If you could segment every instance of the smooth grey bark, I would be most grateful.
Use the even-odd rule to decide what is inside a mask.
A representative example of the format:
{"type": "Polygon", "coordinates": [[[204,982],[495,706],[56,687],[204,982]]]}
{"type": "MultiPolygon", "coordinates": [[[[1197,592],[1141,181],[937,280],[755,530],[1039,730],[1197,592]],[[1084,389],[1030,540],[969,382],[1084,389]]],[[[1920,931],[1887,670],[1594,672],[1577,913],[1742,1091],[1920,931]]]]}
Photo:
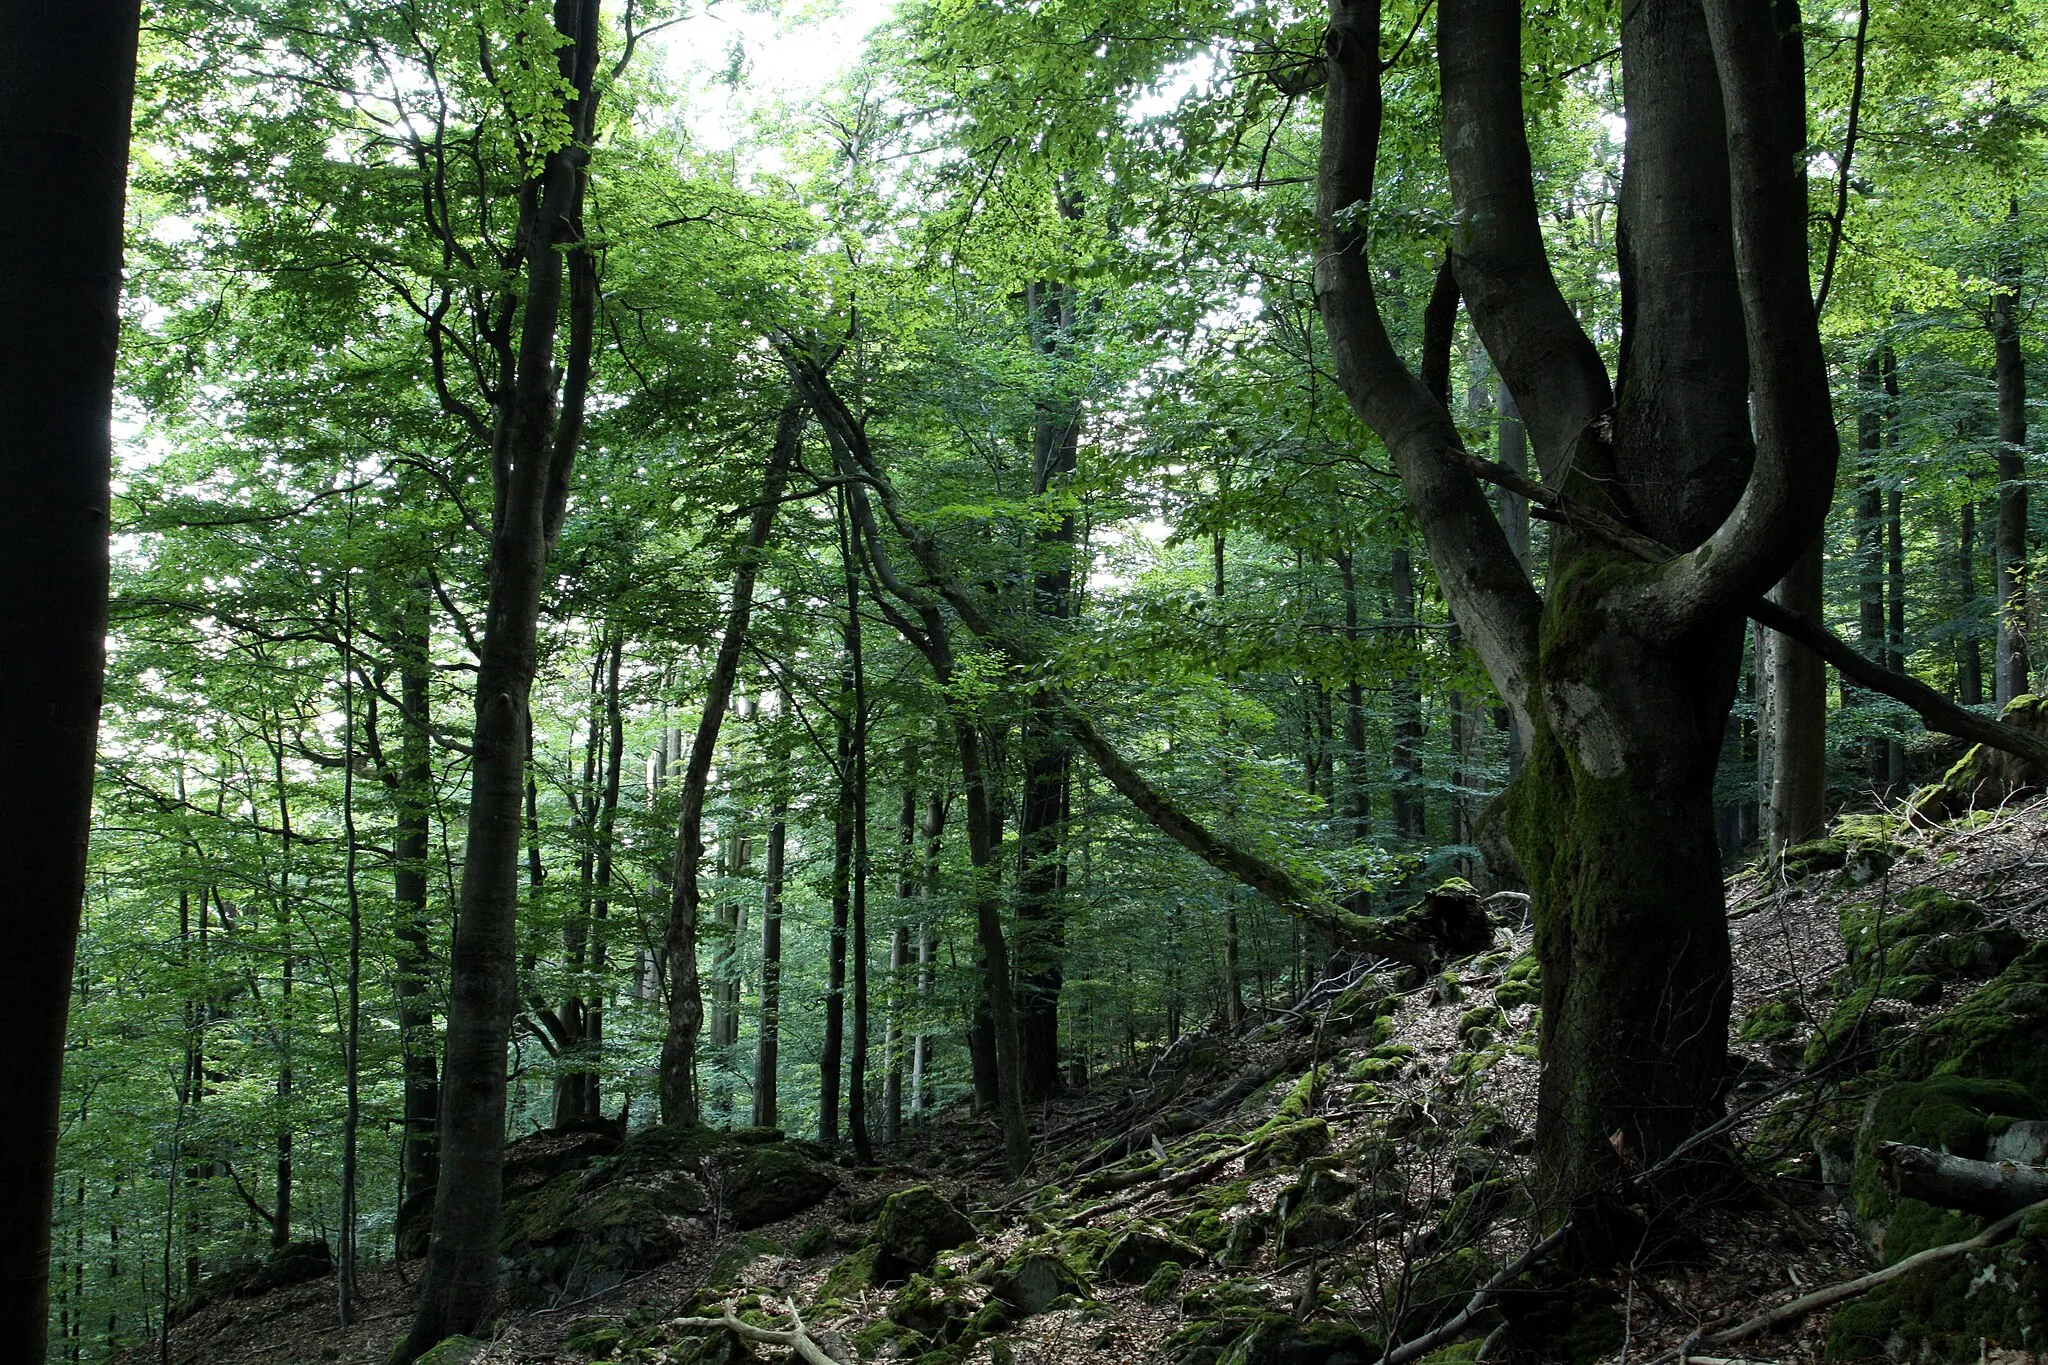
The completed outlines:
{"type": "MultiPolygon", "coordinates": [[[[1353,407],[1388,447],[1454,617],[1491,675],[1529,754],[1507,802],[1507,830],[1535,894],[1545,991],[1538,1153],[1542,1197],[1554,1210],[1603,1203],[1624,1163],[1656,1164],[1715,1110],[1723,1087],[1730,970],[1710,789],[1740,662],[1743,612],[1817,536],[1832,492],[1836,442],[1806,263],[1803,96],[1795,14],[1770,0],[1649,0],[1622,13],[1630,133],[1623,199],[1629,238],[1624,264],[1630,328],[1617,403],[1597,353],[1558,289],[1545,252],[1522,113],[1521,9],[1510,0],[1444,0],[1437,13],[1445,149],[1455,209],[1451,260],[1471,319],[1522,411],[1544,476],[1586,507],[1671,540],[1681,554],[1640,568],[1574,524],[1555,528],[1546,598],[1540,601],[1477,481],[1475,468],[1445,407],[1396,352],[1381,316],[1366,241],[1381,123],[1379,5],[1336,0],[1327,34],[1316,285],[1338,379],[1353,407]]],[[[1694,1173],[1673,1170],[1647,1191],[1655,1201],[1682,1195],[1694,1173]]]]}

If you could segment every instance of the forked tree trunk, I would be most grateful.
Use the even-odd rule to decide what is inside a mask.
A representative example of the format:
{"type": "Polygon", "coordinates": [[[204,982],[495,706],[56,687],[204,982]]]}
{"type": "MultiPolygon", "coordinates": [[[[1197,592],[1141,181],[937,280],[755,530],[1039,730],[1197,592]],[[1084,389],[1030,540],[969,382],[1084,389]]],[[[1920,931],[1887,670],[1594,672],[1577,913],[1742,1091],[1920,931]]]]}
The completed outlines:
{"type": "Polygon", "coordinates": [[[18,4],[0,9],[0,165],[12,185],[33,189],[0,229],[0,467],[0,838],[10,862],[0,893],[9,951],[0,956],[0,990],[12,1018],[9,1062],[0,1075],[0,1274],[0,1331],[22,1360],[41,1362],[46,1352],[51,1223],[63,1052],[82,899],[102,679],[107,593],[110,436],[129,128],[139,19],[134,0],[81,6],[18,4]]]}
{"type": "MultiPolygon", "coordinates": [[[[1545,596],[1539,599],[1475,477],[1449,412],[1392,348],[1365,242],[1380,131],[1380,7],[1371,0],[1335,0],[1328,32],[1316,284],[1338,378],[1359,415],[1388,445],[1456,620],[1508,704],[1529,756],[1507,799],[1507,829],[1535,897],[1545,995],[1538,1133],[1540,1191],[1549,1217],[1607,1204],[1625,1172],[1655,1166],[1716,1112],[1724,1082],[1731,973],[1712,809],[1712,779],[1740,666],[1744,612],[1817,536],[1832,492],[1836,445],[1805,257],[1804,99],[1795,14],[1772,0],[1648,0],[1623,12],[1621,45],[1630,136],[1622,194],[1623,336],[1619,392],[1556,284],[1545,252],[1522,113],[1521,7],[1512,0],[1442,0],[1438,25],[1445,151],[1456,210],[1451,259],[1471,320],[1517,401],[1543,475],[1573,501],[1682,552],[1654,568],[1559,526],[1545,596]]],[[[1646,1191],[1660,1210],[1700,1186],[1698,1167],[1677,1162],[1646,1191]]]]}
{"type": "Polygon", "coordinates": [[[798,455],[807,418],[801,406],[792,402],[782,410],[764,473],[763,490],[740,544],[730,603],[694,740],[685,763],[672,874],[672,895],[664,939],[668,969],[668,1015],[660,1061],[661,1114],[667,1124],[695,1124],[701,1120],[695,1053],[704,1013],[697,956],[699,918],[702,902],[703,819],[715,749],[735,680],[752,612],[755,581],[787,474],[798,455]]]}

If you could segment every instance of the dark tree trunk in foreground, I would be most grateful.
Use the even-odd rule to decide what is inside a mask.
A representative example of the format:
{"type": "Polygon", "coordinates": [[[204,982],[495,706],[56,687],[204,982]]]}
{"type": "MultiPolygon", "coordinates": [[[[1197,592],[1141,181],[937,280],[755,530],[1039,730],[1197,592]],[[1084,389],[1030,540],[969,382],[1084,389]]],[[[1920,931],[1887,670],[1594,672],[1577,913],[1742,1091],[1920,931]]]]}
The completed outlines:
{"type": "MultiPolygon", "coordinates": [[[[1394,350],[1381,317],[1363,232],[1380,135],[1380,7],[1371,0],[1336,0],[1329,32],[1319,203],[1324,236],[1315,276],[1338,378],[1361,417],[1388,445],[1455,618],[1509,707],[1529,758],[1507,795],[1507,831],[1534,894],[1545,997],[1538,1138],[1540,1191],[1552,1215],[1605,1203],[1623,1169],[1654,1164],[1716,1113],[1724,1082],[1731,969],[1711,799],[1712,779],[1740,669],[1744,612],[1817,537],[1832,492],[1836,442],[1806,263],[1802,72],[1793,10],[1768,0],[1648,0],[1624,11],[1622,36],[1629,139],[1620,213],[1624,328],[1619,393],[1556,284],[1545,253],[1521,108],[1521,9],[1510,0],[1444,0],[1438,12],[1445,150],[1456,209],[1452,261],[1472,321],[1516,401],[1544,478],[1574,501],[1687,553],[1652,568],[1564,525],[1554,528],[1547,595],[1539,599],[1477,480],[1450,415],[1394,350]]],[[[1666,1202],[1694,1187],[1679,1168],[1650,1192],[1666,1202]]]]}
{"type": "Polygon", "coordinates": [[[2015,319],[2017,268],[2002,270],[2006,281],[1992,304],[1998,418],[1996,560],[1998,606],[1995,699],[2001,707],[2029,690],[2029,654],[2026,633],[2028,491],[2025,484],[2026,392],[2024,360],[2015,319]]]}
{"type": "Polygon", "coordinates": [[[439,1139],[441,1174],[415,1320],[393,1359],[405,1365],[450,1335],[470,1332],[494,1309],[498,1295],[507,1047],[517,1001],[515,967],[523,788],[526,774],[538,613],[548,562],[563,521],[591,369],[597,285],[595,263],[582,245],[581,215],[594,122],[599,10],[597,0],[556,0],[555,25],[568,41],[559,54],[561,74],[577,96],[567,104],[572,140],[548,154],[523,195],[518,227],[524,290],[516,347],[501,358],[509,378],[493,432],[493,514],[486,614],[477,675],[472,787],[457,929],[453,947],[439,1139]],[[558,352],[557,337],[566,310],[569,336],[565,354],[558,352]]]}
{"type": "Polygon", "coordinates": [[[851,828],[850,937],[848,948],[852,957],[853,1025],[848,1071],[848,1130],[857,1158],[868,1166],[874,1161],[866,1106],[870,1019],[866,890],[869,878],[867,690],[855,534],[849,525],[842,547],[847,611],[844,637],[850,683],[848,724],[851,828]]]}
{"type": "Polygon", "coordinates": [[[0,231],[7,268],[0,272],[0,775],[0,845],[8,849],[8,874],[0,886],[0,921],[7,925],[8,951],[0,957],[0,990],[13,1018],[8,1062],[0,1076],[0,1336],[20,1360],[42,1362],[46,1344],[51,1221],[62,1060],[84,881],[106,624],[110,436],[129,128],[139,18],[134,0],[79,5],[17,4],[0,11],[0,165],[22,195],[0,231]]]}
{"type": "Polygon", "coordinates": [[[668,1017],[660,1061],[661,1112],[664,1123],[695,1124],[700,1120],[695,1052],[704,1014],[697,957],[699,915],[702,904],[703,817],[716,744],[730,700],[752,612],[755,581],[787,473],[799,453],[806,417],[802,408],[793,402],[782,410],[764,474],[763,490],[741,542],[727,618],[706,690],[705,701],[683,775],[665,943],[668,966],[668,1017]]]}

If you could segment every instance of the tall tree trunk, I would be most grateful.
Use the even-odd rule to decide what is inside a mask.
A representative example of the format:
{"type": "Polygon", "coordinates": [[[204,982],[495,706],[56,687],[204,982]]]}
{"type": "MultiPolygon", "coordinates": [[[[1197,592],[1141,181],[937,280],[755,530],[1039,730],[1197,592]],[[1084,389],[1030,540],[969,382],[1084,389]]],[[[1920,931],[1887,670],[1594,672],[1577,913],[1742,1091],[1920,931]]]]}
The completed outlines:
{"type": "Polygon", "coordinates": [[[1365,745],[1365,719],[1361,665],[1358,655],[1361,636],[1355,557],[1347,549],[1336,556],[1341,577],[1347,650],[1345,720],[1346,780],[1342,813],[1350,825],[1349,836],[1353,842],[1364,842],[1371,834],[1369,768],[1365,745]]]}
{"type": "Polygon", "coordinates": [[[1966,498],[1959,511],[1956,556],[1957,586],[1960,612],[1972,628],[1959,640],[1958,699],[1965,706],[1977,706],[1983,703],[1983,675],[1981,643],[1974,631],[1975,606],[1978,598],[1975,559],[1977,532],[1975,502],[1966,498]]]}
{"type": "MultiPolygon", "coordinates": [[[[1022,739],[1025,781],[1019,824],[1019,867],[1016,906],[1018,971],[1017,1004],[1025,1098],[1045,1098],[1059,1089],[1059,1001],[1064,979],[1065,915],[1059,892],[1070,748],[1055,698],[1046,688],[1033,692],[1022,739]]],[[[1036,499],[1064,498],[1077,466],[1081,413],[1078,398],[1060,388],[1072,382],[1061,362],[1072,352],[1077,292],[1070,284],[1044,281],[1025,291],[1034,343],[1053,371],[1051,392],[1036,403],[1032,482],[1036,499]]],[[[1058,632],[1073,608],[1073,561],[1077,521],[1071,508],[1062,506],[1057,517],[1042,520],[1034,538],[1033,616],[1048,630],[1058,632]]]]}
{"type": "Polygon", "coordinates": [[[12,1017],[10,1061],[0,1074],[0,1247],[0,1328],[24,1361],[42,1362],[46,1351],[51,1228],[63,1052],[82,899],[102,678],[107,596],[110,435],[130,118],[139,18],[134,0],[86,6],[10,5],[0,12],[0,161],[10,184],[34,188],[34,206],[8,214],[0,236],[8,266],[0,275],[0,661],[0,845],[9,850],[0,906],[10,943],[0,959],[0,990],[12,1017]]]}
{"type": "Polygon", "coordinates": [[[1000,827],[999,792],[990,786],[981,735],[971,723],[959,718],[955,725],[965,790],[971,870],[970,900],[976,927],[977,964],[994,1063],[995,1099],[1010,1174],[1020,1177],[1031,1165],[1031,1148],[1022,1092],[1020,1051],[1008,948],[1002,925],[1002,901],[996,855],[1000,827]]]}
{"type": "Polygon", "coordinates": [[[1419,646],[1416,591],[1412,561],[1406,543],[1396,545],[1391,554],[1391,587],[1397,640],[1410,657],[1394,684],[1394,763],[1396,782],[1393,804],[1396,832],[1406,839],[1421,841],[1427,838],[1426,807],[1421,785],[1423,727],[1419,681],[1419,664],[1413,661],[1419,646]]]}
{"type": "Polygon", "coordinates": [[[819,1056],[820,1077],[817,1141],[830,1148],[838,1143],[845,1051],[846,959],[853,884],[854,827],[851,677],[850,669],[843,671],[836,719],[834,763],[838,781],[835,793],[830,908],[831,915],[827,948],[827,977],[823,1039],[819,1056]]]}
{"type": "MultiPolygon", "coordinates": [[[[1858,374],[1858,461],[1856,515],[1856,562],[1859,610],[1858,645],[1866,657],[1889,666],[1885,607],[1884,536],[1884,500],[1879,471],[1883,450],[1884,413],[1880,402],[1881,359],[1875,351],[1866,357],[1858,374]]],[[[1888,779],[1885,741],[1874,737],[1865,744],[1866,779],[1875,787],[1882,787],[1888,779]]]]}
{"type": "Polygon", "coordinates": [[[902,785],[898,812],[896,900],[897,906],[891,933],[886,993],[885,1070],[882,1125],[884,1141],[892,1144],[900,1138],[903,1120],[903,1043],[905,1035],[905,971],[908,964],[911,909],[917,894],[918,747],[914,737],[903,744],[902,785]]]}
{"type": "Polygon", "coordinates": [[[734,683],[752,611],[755,581],[787,473],[799,453],[807,417],[801,407],[793,402],[782,409],[764,476],[763,491],[739,546],[731,602],[707,689],[705,702],[683,776],[672,878],[672,896],[664,940],[668,974],[667,1022],[661,1054],[661,1113],[665,1123],[692,1125],[700,1121],[695,1052],[704,1014],[697,957],[698,921],[702,900],[703,817],[714,753],[734,683]]]}
{"type": "MultiPolygon", "coordinates": [[[[1544,475],[1573,500],[1681,552],[1653,570],[1580,532],[1555,529],[1545,596],[1537,596],[1462,452],[1452,417],[1392,347],[1365,235],[1381,132],[1381,13],[1374,0],[1335,0],[1327,33],[1316,290],[1338,379],[1361,418],[1387,445],[1455,616],[1526,738],[1528,759],[1506,802],[1507,831],[1533,891],[1545,998],[1537,1140],[1539,1191],[1550,1216],[1610,1207],[1623,1175],[1659,1164],[1720,1108],[1732,974],[1712,807],[1712,779],[1740,666],[1743,613],[1818,537],[1832,493],[1837,445],[1805,254],[1804,91],[1796,17],[1780,0],[1644,0],[1621,13],[1628,140],[1621,199],[1623,322],[1619,392],[1557,284],[1545,251],[1522,107],[1521,7],[1510,0],[1442,0],[1437,23],[1446,158],[1455,208],[1451,260],[1472,321],[1516,398],[1544,475]]],[[[1674,1163],[1640,1190],[1659,1214],[1710,1186],[1712,1165],[1674,1163]]],[[[1606,1219],[1576,1225],[1590,1249],[1606,1219]]]]}
{"type": "Polygon", "coordinates": [[[392,779],[396,813],[393,843],[393,893],[396,909],[394,971],[402,1063],[401,1202],[394,1232],[398,1255],[402,1258],[414,1243],[413,1230],[430,1209],[429,1201],[438,1179],[436,1132],[439,1090],[433,1007],[429,986],[432,961],[428,899],[428,864],[431,832],[432,762],[430,733],[430,629],[424,583],[413,584],[397,632],[401,714],[399,766],[392,779]]]}
{"type": "MultiPolygon", "coordinates": [[[[604,724],[607,736],[603,786],[600,792],[596,834],[596,854],[591,915],[594,938],[588,957],[589,968],[596,978],[603,981],[608,950],[602,929],[609,917],[614,876],[616,822],[624,756],[624,735],[620,681],[625,643],[623,629],[613,626],[606,668],[604,724]]],[[[604,993],[584,1004],[583,1043],[588,1063],[580,1073],[584,1092],[581,1109],[592,1120],[601,1116],[600,1062],[604,1044],[604,993]]]]}
{"type": "Polygon", "coordinates": [[[517,998],[515,968],[521,802],[540,596],[566,506],[591,369],[597,286],[595,264],[583,244],[581,215],[595,115],[599,9],[597,0],[556,0],[554,25],[567,40],[558,55],[572,139],[547,155],[522,194],[518,238],[525,275],[517,348],[501,358],[505,375],[493,436],[493,514],[485,623],[477,672],[471,796],[458,921],[454,940],[439,1141],[441,1176],[415,1318],[393,1364],[408,1365],[444,1338],[472,1330],[492,1311],[498,1296],[507,1049],[517,998]],[[557,356],[565,293],[570,328],[566,356],[557,356]]]}
{"type": "Polygon", "coordinates": [[[778,1077],[781,1012],[782,930],[789,802],[788,784],[789,748],[785,738],[791,702],[786,691],[780,694],[776,717],[777,735],[769,823],[763,873],[764,883],[761,954],[760,1017],[758,1022],[753,1090],[753,1124],[758,1127],[776,1127],[778,1122],[778,1077]]]}
{"type": "MultiPolygon", "coordinates": [[[[1819,835],[1826,824],[1826,669],[1820,657],[1782,635],[1770,636],[1772,682],[1771,715],[1774,732],[1770,844],[1773,854],[1819,835]]],[[[1821,621],[1823,608],[1822,542],[1815,539],[1772,593],[1772,600],[1810,620],[1821,621]]]]}
{"type": "MultiPolygon", "coordinates": [[[[935,785],[931,791],[921,829],[924,840],[924,869],[923,896],[928,905],[937,898],[939,888],[941,845],[948,805],[946,791],[935,785]]],[[[920,1021],[929,1017],[935,980],[935,930],[928,915],[918,926],[917,1008],[920,1021]]],[[[922,1120],[927,1102],[927,1083],[931,1058],[931,1036],[920,1027],[913,1038],[910,1111],[913,1121],[922,1120]]]]}
{"type": "MultiPolygon", "coordinates": [[[[2025,483],[2026,387],[2024,360],[2015,317],[2018,268],[2008,264],[1992,306],[1998,418],[1997,585],[1999,615],[1995,700],[2001,707],[2029,690],[2029,657],[2026,633],[2028,494],[2025,483]]],[[[2016,222],[2019,213],[2015,202],[2007,221],[2016,222]]]]}
{"type": "Polygon", "coordinates": [[[868,814],[868,704],[855,532],[849,524],[841,547],[848,607],[844,634],[850,680],[850,756],[852,845],[850,915],[853,992],[853,1029],[848,1071],[848,1129],[858,1159],[867,1166],[874,1162],[867,1112],[867,1068],[870,1036],[869,951],[867,928],[867,888],[869,880],[868,814]]]}
{"type": "MultiPolygon", "coordinates": [[[[1908,654],[1906,646],[1906,591],[1901,488],[1894,486],[1887,495],[1887,634],[1886,666],[1896,673],[1905,673],[1908,654]]],[[[1883,348],[1881,369],[1886,400],[1884,411],[1886,450],[1895,452],[1898,439],[1900,385],[1896,355],[1890,345],[1883,348]]],[[[1904,780],[1904,747],[1895,737],[1885,742],[1885,780],[1888,787],[1896,789],[1904,780]]]]}

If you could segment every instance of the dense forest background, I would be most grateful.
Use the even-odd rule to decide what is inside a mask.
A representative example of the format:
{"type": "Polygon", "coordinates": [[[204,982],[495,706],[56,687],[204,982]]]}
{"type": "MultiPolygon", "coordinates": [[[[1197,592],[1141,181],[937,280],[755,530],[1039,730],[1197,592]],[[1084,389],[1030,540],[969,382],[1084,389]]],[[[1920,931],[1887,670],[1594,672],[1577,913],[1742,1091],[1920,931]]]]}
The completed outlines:
{"type": "MultiPolygon", "coordinates": [[[[770,1124],[864,1152],[956,1102],[1009,1111],[1153,1057],[1188,1031],[1282,1006],[1319,977],[1332,949],[1313,927],[1160,831],[1177,815],[1358,913],[1392,909],[1452,875],[1489,886],[1487,808],[1523,758],[1499,699],[1452,618],[1387,455],[1339,393],[1314,289],[1321,9],[1126,0],[903,3],[814,97],[752,101],[740,136],[708,146],[689,111],[744,91],[775,52],[717,51],[701,16],[627,1],[583,34],[594,64],[563,75],[558,28],[541,5],[221,3],[153,6],[145,17],[128,219],[109,669],[86,905],[66,1057],[53,1274],[53,1359],[102,1360],[150,1336],[194,1282],[230,1259],[321,1236],[351,1265],[423,1245],[473,769],[497,742],[480,730],[494,538],[504,536],[518,391],[561,386],[536,520],[558,523],[539,588],[532,704],[516,756],[519,862],[507,1135],[596,1120],[770,1124]],[[1144,775],[1169,818],[1130,800],[1069,723],[1073,713],[1144,775]],[[561,261],[560,331],[530,347],[534,261],[561,261]],[[579,177],[573,222],[535,237],[551,166],[579,177]],[[1018,1056],[1000,1064],[994,1010],[1015,1012],[1018,1056]],[[701,1021],[678,1013],[682,979],[701,977],[701,1021]]],[[[2042,9],[2030,0],[1917,1],[1806,11],[1811,257],[1844,457],[1824,540],[1823,620],[1867,655],[1986,715],[2030,689],[2043,511],[2029,421],[2044,262],[2042,9]]],[[[1624,135],[1616,5],[1573,0],[1525,15],[1524,90],[1544,238],[1566,300],[1611,365],[1630,309],[1615,263],[1624,135]]],[[[1948,761],[1905,704],[1830,678],[1823,715],[1772,702],[1782,650],[1753,632],[1713,797],[1727,866],[1812,834],[1815,815],[1775,791],[1779,745],[1825,734],[1827,809],[1900,800],[1948,761]]],[[[1370,231],[1380,304],[1412,361],[1454,213],[1440,160],[1432,6],[1383,16],[1386,117],[1370,231]]],[[[1448,339],[1447,403],[1468,448],[1516,472],[1531,468],[1515,403],[1463,319],[1448,339]]],[[[1554,529],[1516,493],[1492,492],[1507,538],[1540,587],[1554,529]]]]}

